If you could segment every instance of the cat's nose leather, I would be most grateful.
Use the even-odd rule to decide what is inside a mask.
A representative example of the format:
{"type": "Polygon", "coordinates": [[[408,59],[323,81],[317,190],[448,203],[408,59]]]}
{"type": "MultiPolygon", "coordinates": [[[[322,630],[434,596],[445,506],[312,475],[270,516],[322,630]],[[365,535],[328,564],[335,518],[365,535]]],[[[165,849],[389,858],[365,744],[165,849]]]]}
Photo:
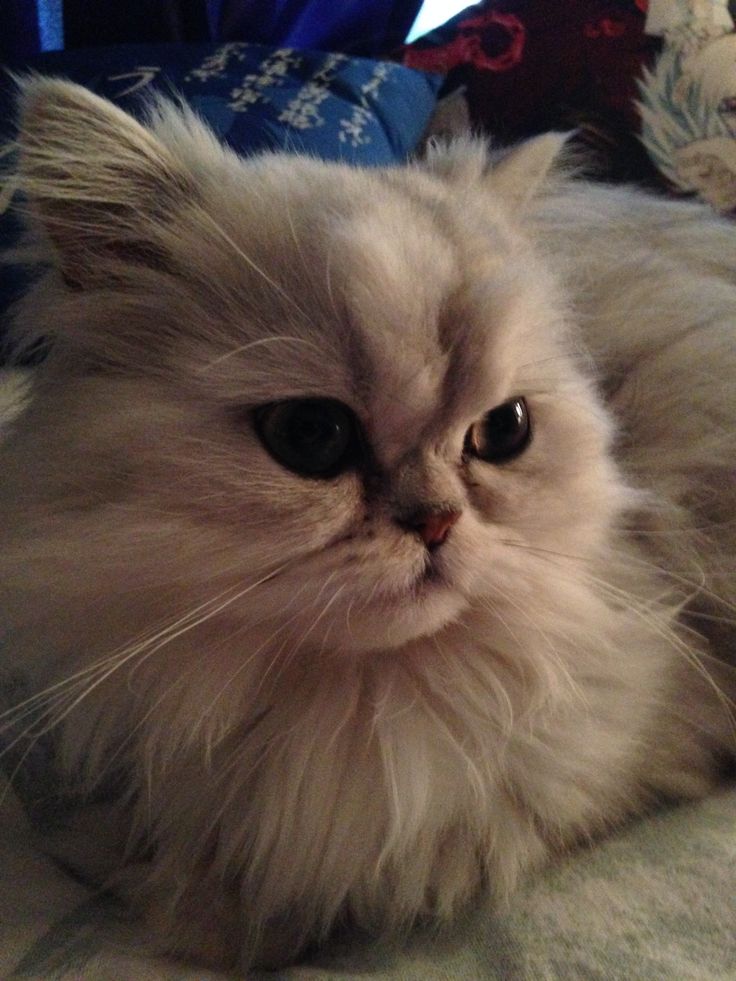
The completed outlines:
{"type": "Polygon", "coordinates": [[[443,510],[441,511],[425,511],[419,512],[406,522],[408,526],[417,532],[430,550],[438,548],[446,539],[450,530],[460,516],[460,512],[455,510],[443,510]]]}

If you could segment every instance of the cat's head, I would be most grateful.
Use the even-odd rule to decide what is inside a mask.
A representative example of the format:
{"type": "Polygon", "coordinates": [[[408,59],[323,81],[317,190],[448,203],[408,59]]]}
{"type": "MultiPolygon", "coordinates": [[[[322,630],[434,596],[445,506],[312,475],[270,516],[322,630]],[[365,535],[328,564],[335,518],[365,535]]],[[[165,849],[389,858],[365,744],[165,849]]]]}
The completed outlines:
{"type": "Polygon", "coordinates": [[[584,557],[601,546],[620,505],[620,486],[609,454],[610,424],[581,366],[567,302],[534,238],[533,203],[560,143],[554,136],[525,146],[492,168],[478,143],[456,144],[411,167],[363,170],[278,154],[243,160],[219,144],[192,114],[170,105],[154,106],[147,128],[77,85],[35,79],[24,86],[19,141],[19,179],[33,224],[42,229],[53,251],[55,270],[21,307],[20,321],[54,337],[54,352],[42,370],[37,395],[5,451],[14,496],[24,495],[22,534],[52,540],[53,565],[46,586],[91,609],[109,602],[134,611],[140,596],[226,598],[227,616],[291,647],[362,651],[393,647],[442,629],[471,606],[494,601],[512,610],[528,606],[544,575],[530,557],[552,551],[584,557]]]}

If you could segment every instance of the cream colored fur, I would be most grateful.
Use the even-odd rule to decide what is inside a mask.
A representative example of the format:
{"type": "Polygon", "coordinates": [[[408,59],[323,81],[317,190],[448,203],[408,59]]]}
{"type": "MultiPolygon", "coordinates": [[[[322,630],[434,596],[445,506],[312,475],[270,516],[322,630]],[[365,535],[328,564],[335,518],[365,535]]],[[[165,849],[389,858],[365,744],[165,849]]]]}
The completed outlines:
{"type": "Polygon", "coordinates": [[[68,83],[34,79],[23,87],[17,179],[27,197],[30,225],[45,234],[56,265],[17,311],[19,333],[54,337],[53,353],[37,373],[32,399],[0,448],[0,573],[5,669],[28,679],[35,694],[12,719],[33,735],[52,728],[70,778],[92,787],[122,772],[131,831],[129,882],[169,950],[209,963],[242,965],[286,961],[342,921],[394,932],[428,916],[444,921],[485,891],[503,900],[524,871],[665,798],[706,794],[734,743],[728,704],[735,687],[728,667],[733,612],[736,257],[734,229],[699,207],[553,178],[553,138],[521,148],[491,171],[481,145],[461,142],[407,168],[363,170],[278,155],[242,160],[220,145],[191,114],[165,104],[154,107],[147,130],[110,105],[68,83]],[[311,481],[281,468],[261,446],[248,413],[254,406],[303,394],[339,398],[361,419],[375,461],[372,472],[311,481]],[[489,410],[514,394],[528,399],[534,439],[516,460],[496,466],[463,458],[464,433],[489,410]],[[440,503],[462,513],[434,560],[441,583],[425,583],[425,544],[396,520],[410,508],[440,503]]]}

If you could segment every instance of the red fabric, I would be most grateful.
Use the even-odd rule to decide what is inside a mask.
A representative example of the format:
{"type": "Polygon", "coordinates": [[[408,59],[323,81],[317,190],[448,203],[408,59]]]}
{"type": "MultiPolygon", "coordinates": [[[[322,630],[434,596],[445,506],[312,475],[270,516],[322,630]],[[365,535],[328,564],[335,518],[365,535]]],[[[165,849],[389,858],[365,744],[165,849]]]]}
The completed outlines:
{"type": "Polygon", "coordinates": [[[558,126],[578,125],[583,118],[605,118],[618,129],[638,130],[636,80],[644,64],[650,64],[659,49],[659,42],[644,35],[646,0],[488,0],[465,10],[442,28],[402,49],[399,57],[408,66],[448,73],[446,92],[465,85],[472,123],[506,140],[558,126]]]}

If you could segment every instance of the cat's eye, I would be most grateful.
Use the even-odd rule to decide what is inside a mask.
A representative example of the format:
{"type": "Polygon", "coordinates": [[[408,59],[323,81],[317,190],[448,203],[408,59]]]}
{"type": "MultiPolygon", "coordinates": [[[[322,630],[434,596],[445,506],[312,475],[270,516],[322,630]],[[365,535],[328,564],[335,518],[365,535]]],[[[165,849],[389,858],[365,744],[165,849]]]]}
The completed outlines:
{"type": "Polygon", "coordinates": [[[489,463],[502,463],[512,459],[524,451],[531,440],[531,425],[527,403],[523,397],[513,397],[490,411],[479,421],[473,424],[466,434],[464,452],[469,455],[489,463]]]}
{"type": "Polygon", "coordinates": [[[256,409],[254,414],[255,428],[263,445],[274,459],[289,470],[306,477],[326,479],[337,475],[351,466],[355,461],[359,449],[358,424],[350,409],[337,400],[318,398],[302,398],[272,403],[256,409]]]}

